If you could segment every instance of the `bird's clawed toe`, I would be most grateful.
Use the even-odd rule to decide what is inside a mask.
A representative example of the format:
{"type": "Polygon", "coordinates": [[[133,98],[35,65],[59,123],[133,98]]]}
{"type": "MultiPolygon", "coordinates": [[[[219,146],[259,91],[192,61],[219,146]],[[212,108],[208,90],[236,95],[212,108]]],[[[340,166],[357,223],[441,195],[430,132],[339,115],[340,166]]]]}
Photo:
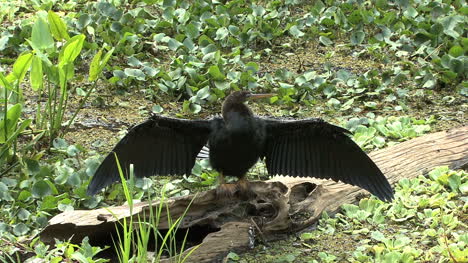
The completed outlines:
{"type": "Polygon", "coordinates": [[[216,189],[216,193],[219,199],[220,198],[231,198],[235,196],[235,194],[238,190],[237,185],[235,184],[222,183],[224,184],[220,184],[216,189]]]}
{"type": "Polygon", "coordinates": [[[236,184],[231,184],[223,183],[218,186],[216,190],[216,195],[217,193],[218,198],[222,199],[225,198],[231,198],[236,197],[242,199],[249,199],[255,197],[255,193],[250,189],[250,185],[248,181],[244,179],[240,179],[236,184]]]}

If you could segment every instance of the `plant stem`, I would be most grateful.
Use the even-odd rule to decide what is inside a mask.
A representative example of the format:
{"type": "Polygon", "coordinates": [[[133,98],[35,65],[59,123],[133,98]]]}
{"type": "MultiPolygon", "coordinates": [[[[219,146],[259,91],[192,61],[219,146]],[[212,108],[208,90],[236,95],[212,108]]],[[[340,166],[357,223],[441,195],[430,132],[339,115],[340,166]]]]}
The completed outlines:
{"type": "Polygon", "coordinates": [[[5,96],[4,101],[5,99],[4,110],[4,121],[5,137],[5,141],[7,141],[8,136],[7,119],[8,102],[8,91],[7,87],[4,87],[5,91],[5,96]]]}
{"type": "Polygon", "coordinates": [[[63,132],[64,135],[68,130],[71,125],[81,109],[82,109],[85,103],[97,85],[97,81],[96,80],[86,94],[82,101],[81,101],[79,106],[74,113],[69,121],[63,132]]]}

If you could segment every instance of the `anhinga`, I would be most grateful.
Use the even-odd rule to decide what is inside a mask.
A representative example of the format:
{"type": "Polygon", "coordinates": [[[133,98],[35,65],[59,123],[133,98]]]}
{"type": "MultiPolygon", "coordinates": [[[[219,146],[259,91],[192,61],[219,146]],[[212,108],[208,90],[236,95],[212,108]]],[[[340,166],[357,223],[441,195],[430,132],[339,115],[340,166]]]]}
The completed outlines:
{"type": "MultiPolygon", "coordinates": [[[[389,201],[393,199],[393,190],[386,178],[375,164],[348,135],[348,130],[328,123],[320,119],[310,119],[291,121],[268,119],[255,116],[244,103],[249,99],[269,97],[271,94],[253,94],[247,91],[236,91],[227,97],[222,107],[222,118],[214,118],[210,120],[188,120],[155,116],[132,128],[104,160],[97,170],[88,187],[88,194],[93,195],[103,188],[120,179],[114,154],[115,152],[122,167],[127,167],[133,163],[135,175],[139,177],[157,175],[175,175],[190,174],[196,158],[203,146],[208,143],[210,165],[221,174],[221,183],[225,182],[223,176],[239,177],[238,187],[245,190],[248,185],[245,176],[249,169],[260,159],[264,159],[269,174],[332,179],[364,188],[382,200],[389,201]]],[[[229,190],[229,186],[221,184],[219,189],[229,190]]]]}

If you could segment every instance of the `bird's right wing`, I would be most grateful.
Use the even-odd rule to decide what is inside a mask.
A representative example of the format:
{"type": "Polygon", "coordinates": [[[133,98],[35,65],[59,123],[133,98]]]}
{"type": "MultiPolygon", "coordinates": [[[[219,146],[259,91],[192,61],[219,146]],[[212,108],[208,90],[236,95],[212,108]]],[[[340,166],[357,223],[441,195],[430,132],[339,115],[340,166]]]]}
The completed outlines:
{"type": "Polygon", "coordinates": [[[88,187],[87,194],[94,195],[101,189],[120,179],[115,156],[116,154],[123,171],[128,170],[130,164],[134,164],[134,171],[136,176],[141,177],[146,177],[154,175],[173,175],[190,174],[195,162],[196,157],[202,147],[207,143],[208,137],[211,131],[211,120],[187,120],[170,118],[154,115],[149,119],[142,123],[137,125],[129,130],[128,134],[121,140],[107,156],[98,168],[88,187]]]}
{"type": "Polygon", "coordinates": [[[269,174],[274,175],[278,174],[303,177],[312,177],[330,179],[362,187],[383,200],[393,200],[393,190],[385,177],[377,166],[357,144],[348,136],[349,132],[345,129],[328,123],[320,119],[311,119],[295,121],[286,121],[270,119],[261,119],[265,122],[267,133],[266,146],[264,156],[269,174]]]}

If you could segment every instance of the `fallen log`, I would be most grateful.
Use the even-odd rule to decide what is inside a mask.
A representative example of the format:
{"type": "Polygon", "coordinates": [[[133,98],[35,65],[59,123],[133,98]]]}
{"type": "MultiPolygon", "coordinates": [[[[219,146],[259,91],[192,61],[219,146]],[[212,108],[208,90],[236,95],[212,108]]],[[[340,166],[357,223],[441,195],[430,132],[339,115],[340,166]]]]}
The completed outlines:
{"type": "MultiPolygon", "coordinates": [[[[172,221],[185,214],[178,229],[203,229],[206,236],[198,247],[188,258],[188,262],[220,262],[231,251],[243,250],[251,246],[256,236],[266,240],[303,229],[311,225],[319,219],[322,212],[327,211],[330,215],[338,212],[341,205],[347,203],[356,203],[361,196],[368,194],[365,190],[352,186],[327,180],[308,178],[276,177],[270,180],[251,182],[255,197],[245,201],[237,197],[220,199],[216,195],[216,190],[211,190],[182,197],[166,199],[163,204],[168,207],[172,221]]],[[[376,162],[391,183],[394,184],[403,178],[414,178],[438,166],[447,165],[454,169],[466,169],[468,165],[468,126],[430,134],[370,153],[370,157],[376,162]]],[[[79,210],[64,212],[52,218],[40,235],[42,242],[51,243],[55,239],[68,240],[78,243],[87,235],[92,241],[109,240],[109,233],[115,231],[117,221],[131,217],[142,219],[149,214],[150,204],[144,202],[135,204],[131,213],[128,205],[90,210],[79,210]]],[[[159,230],[166,230],[170,227],[165,207],[160,218],[159,230]]],[[[200,235],[200,231],[194,230],[194,235],[200,235]]],[[[157,207],[159,203],[155,201],[152,205],[157,207]]],[[[189,248],[183,253],[187,253],[193,248],[189,248]]]]}

